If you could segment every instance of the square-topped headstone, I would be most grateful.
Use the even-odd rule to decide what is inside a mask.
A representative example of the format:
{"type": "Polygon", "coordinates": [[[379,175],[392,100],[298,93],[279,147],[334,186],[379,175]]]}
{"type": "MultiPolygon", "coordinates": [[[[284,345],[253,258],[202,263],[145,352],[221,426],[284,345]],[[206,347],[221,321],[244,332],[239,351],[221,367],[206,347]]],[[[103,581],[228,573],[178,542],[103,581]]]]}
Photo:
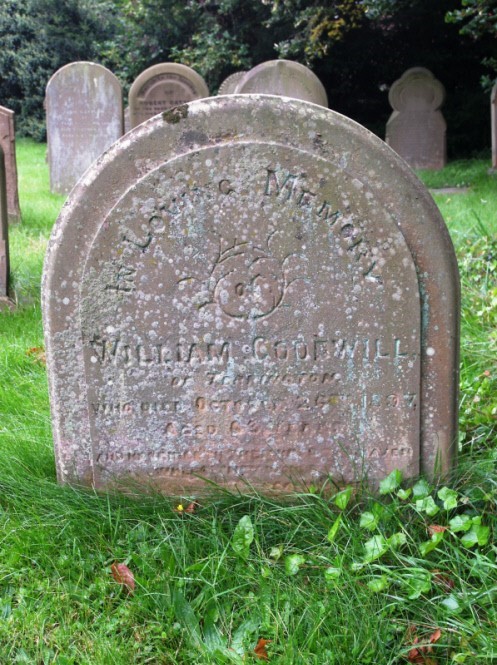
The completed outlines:
{"type": "Polygon", "coordinates": [[[282,490],[331,477],[342,483],[365,477],[375,481],[397,467],[409,475],[449,468],[456,429],[458,328],[458,278],[454,252],[442,218],[427,191],[394,152],[364,128],[332,111],[304,102],[267,96],[237,95],[202,100],[168,111],[122,137],[76,186],[54,229],[44,269],[43,310],[58,474],[61,480],[105,486],[132,478],[172,493],[203,489],[202,476],[228,486],[251,484],[263,490],[282,490]]]}
{"type": "Polygon", "coordinates": [[[123,135],[123,114],[121,86],[116,76],[102,65],[90,62],[73,62],[61,68],[50,78],[46,90],[46,104],[48,155],[51,191],[60,194],[68,193],[87,168],[115,141],[123,135]]]}
{"type": "Polygon", "coordinates": [[[11,110],[0,106],[0,145],[4,153],[6,186],[7,194],[7,204],[8,218],[10,223],[18,223],[21,219],[21,214],[19,202],[17,169],[15,143],[15,113],[11,110]]]}

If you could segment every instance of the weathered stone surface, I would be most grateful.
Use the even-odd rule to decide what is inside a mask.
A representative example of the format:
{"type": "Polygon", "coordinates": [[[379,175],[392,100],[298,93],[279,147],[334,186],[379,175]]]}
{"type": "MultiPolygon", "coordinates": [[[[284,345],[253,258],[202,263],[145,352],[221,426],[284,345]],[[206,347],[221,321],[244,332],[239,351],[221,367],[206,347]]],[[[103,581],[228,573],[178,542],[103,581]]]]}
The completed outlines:
{"type": "Polygon", "coordinates": [[[123,114],[121,86],[116,76],[103,66],[90,62],[73,62],[59,69],[49,80],[46,90],[47,133],[51,192],[63,194],[69,192],[77,181],[90,165],[115,141],[123,135],[123,114]]]}
{"type": "Polygon", "coordinates": [[[229,485],[250,483],[264,490],[285,490],[302,482],[319,482],[331,474],[336,480],[377,479],[397,467],[410,476],[450,465],[456,428],[458,329],[458,281],[456,261],[446,227],[429,193],[396,154],[366,129],[332,111],[300,101],[271,96],[235,95],[197,101],[162,114],[126,135],[78,183],[54,228],[44,268],[43,309],[57,464],[60,481],[80,481],[101,486],[126,478],[152,482],[169,493],[203,489],[199,475],[229,485]]]}
{"type": "Polygon", "coordinates": [[[6,175],[7,201],[8,218],[10,223],[17,223],[21,221],[21,215],[18,192],[18,183],[16,157],[15,142],[15,113],[9,109],[0,106],[0,145],[3,151],[4,155],[6,175]]]}
{"type": "Polygon", "coordinates": [[[8,231],[8,215],[7,200],[6,173],[4,155],[0,146],[0,311],[13,308],[13,303],[9,296],[9,254],[8,231]]]}
{"type": "Polygon", "coordinates": [[[497,170],[497,82],[492,89],[491,96],[491,125],[492,147],[492,169],[497,170]]]}
{"type": "Polygon", "coordinates": [[[386,143],[392,147],[412,168],[438,170],[446,165],[446,123],[440,110],[446,94],[443,85],[426,68],[416,67],[408,70],[392,86],[389,93],[389,101],[394,111],[388,121],[386,131],[386,143]]]}
{"type": "Polygon", "coordinates": [[[327,94],[323,85],[316,75],[307,67],[299,63],[287,60],[274,60],[262,63],[247,72],[237,85],[234,92],[244,94],[254,93],[263,94],[279,95],[311,102],[326,107],[328,106],[327,94]]]}
{"type": "Polygon", "coordinates": [[[234,94],[236,91],[236,87],[243,78],[247,72],[245,71],[239,71],[228,76],[221,84],[218,90],[218,95],[234,94]]]}
{"type": "Polygon", "coordinates": [[[124,133],[126,133],[131,130],[130,114],[130,110],[128,105],[124,110],[124,133]]]}
{"type": "Polygon", "coordinates": [[[139,75],[132,85],[129,92],[130,123],[133,128],[157,114],[176,106],[182,105],[194,100],[209,96],[209,90],[204,80],[199,74],[189,67],[181,64],[171,63],[161,63],[148,68],[139,75]]]}

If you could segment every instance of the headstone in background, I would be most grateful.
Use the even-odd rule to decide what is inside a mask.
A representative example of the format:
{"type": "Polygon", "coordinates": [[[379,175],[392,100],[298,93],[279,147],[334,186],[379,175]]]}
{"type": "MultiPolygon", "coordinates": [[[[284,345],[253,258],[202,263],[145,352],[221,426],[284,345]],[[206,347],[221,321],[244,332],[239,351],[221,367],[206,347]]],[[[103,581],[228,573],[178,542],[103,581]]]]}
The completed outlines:
{"type": "Polygon", "coordinates": [[[130,110],[129,106],[126,106],[124,110],[124,133],[126,133],[131,130],[130,115],[130,110]]]}
{"type": "Polygon", "coordinates": [[[11,110],[4,107],[0,106],[0,147],[2,148],[4,155],[6,178],[8,218],[10,223],[17,223],[21,221],[21,215],[18,192],[18,184],[15,143],[15,113],[11,110]]]}
{"type": "Polygon", "coordinates": [[[139,75],[132,85],[129,92],[130,121],[131,129],[157,114],[173,107],[182,105],[191,101],[209,96],[209,91],[206,83],[200,75],[188,66],[174,63],[161,63],[148,68],[139,75]]]}
{"type": "Polygon", "coordinates": [[[7,309],[13,309],[14,305],[9,296],[9,253],[8,230],[8,215],[7,198],[6,175],[4,156],[2,148],[0,146],[0,311],[7,309]]]}
{"type": "Polygon", "coordinates": [[[497,83],[492,87],[491,98],[491,124],[492,146],[492,169],[497,172],[497,83]]]}
{"type": "Polygon", "coordinates": [[[445,97],[444,87],[429,70],[419,67],[408,69],[392,86],[389,93],[389,101],[394,111],[388,121],[386,131],[386,143],[391,147],[414,169],[428,169],[435,170],[443,168],[446,163],[446,124],[440,109],[445,97]]]}
{"type": "Polygon", "coordinates": [[[59,69],[49,80],[46,91],[47,137],[51,192],[62,194],[68,193],[87,168],[113,143],[123,135],[123,114],[121,86],[116,76],[103,66],[90,62],[73,62],[59,69]]]}
{"type": "Polygon", "coordinates": [[[132,481],[151,483],[170,494],[204,489],[200,476],[231,486],[283,491],[329,478],[348,483],[365,475],[376,481],[398,467],[408,476],[447,470],[455,450],[458,364],[458,280],[456,260],[447,230],[431,196],[401,159],[367,129],[327,109],[289,98],[238,95],[209,98],[173,109],[124,136],[78,183],[56,224],[47,252],[42,289],[45,338],[59,479],[103,486],[132,481]]]}
{"type": "Polygon", "coordinates": [[[326,91],[323,85],[316,75],[307,67],[299,63],[287,60],[275,60],[262,63],[247,72],[243,78],[238,83],[234,92],[242,94],[256,93],[284,96],[311,102],[327,108],[328,102],[326,91]]]}
{"type": "Polygon", "coordinates": [[[227,77],[221,84],[218,90],[218,95],[234,94],[236,91],[236,87],[243,78],[247,72],[245,71],[240,71],[232,74],[227,77]]]}

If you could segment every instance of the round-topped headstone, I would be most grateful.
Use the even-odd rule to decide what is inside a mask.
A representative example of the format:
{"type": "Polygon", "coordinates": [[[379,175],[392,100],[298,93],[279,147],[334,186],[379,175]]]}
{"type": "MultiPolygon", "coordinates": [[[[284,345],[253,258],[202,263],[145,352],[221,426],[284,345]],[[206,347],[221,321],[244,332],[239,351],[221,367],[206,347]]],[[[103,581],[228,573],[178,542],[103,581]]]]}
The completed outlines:
{"type": "Polygon", "coordinates": [[[326,91],[323,85],[316,75],[308,67],[296,62],[282,59],[264,62],[249,70],[237,84],[234,92],[244,94],[252,94],[256,93],[284,96],[311,102],[327,108],[328,102],[326,91]]]}
{"type": "Polygon", "coordinates": [[[218,90],[218,95],[234,94],[236,91],[236,87],[243,78],[247,72],[245,71],[240,71],[232,74],[225,79],[221,84],[218,90]]]}
{"type": "Polygon", "coordinates": [[[209,91],[206,83],[200,75],[188,66],[175,63],[160,63],[145,70],[136,78],[129,91],[130,124],[132,129],[157,114],[173,107],[184,104],[197,99],[209,96],[209,91]]]}
{"type": "Polygon", "coordinates": [[[408,476],[447,467],[452,456],[456,422],[458,289],[457,268],[448,233],[431,196],[397,155],[367,130],[339,114],[306,102],[271,96],[237,95],[205,99],[166,111],[129,132],[98,161],[73,192],[55,226],[47,254],[43,282],[43,309],[57,464],[60,479],[104,486],[127,481],[149,482],[167,492],[201,491],[204,477],[226,485],[279,491],[332,478],[339,482],[381,478],[397,467],[408,476]]]}

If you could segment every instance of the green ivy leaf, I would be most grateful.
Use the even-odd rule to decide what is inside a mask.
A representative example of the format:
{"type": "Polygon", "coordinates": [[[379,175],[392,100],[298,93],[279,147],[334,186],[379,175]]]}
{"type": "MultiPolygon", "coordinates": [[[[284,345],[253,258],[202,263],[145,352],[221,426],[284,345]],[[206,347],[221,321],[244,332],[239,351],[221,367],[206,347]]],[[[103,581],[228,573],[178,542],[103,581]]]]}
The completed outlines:
{"type": "Polygon", "coordinates": [[[366,553],[363,560],[364,563],[369,563],[379,558],[388,551],[389,547],[388,541],[381,535],[377,535],[368,541],[364,545],[366,553]]]}
{"type": "Polygon", "coordinates": [[[438,496],[444,503],[444,509],[449,510],[456,508],[458,504],[458,493],[454,490],[447,487],[443,487],[437,492],[438,496]]]}
{"type": "Polygon", "coordinates": [[[382,575],[380,576],[374,576],[367,584],[368,588],[372,591],[376,593],[380,592],[386,589],[389,585],[389,581],[387,575],[382,575]]]}
{"type": "Polygon", "coordinates": [[[405,544],[407,540],[406,535],[402,532],[397,532],[388,538],[388,544],[391,549],[398,549],[405,544]]]}
{"type": "Polygon", "coordinates": [[[341,515],[339,515],[329,530],[328,535],[327,533],[327,538],[330,543],[333,543],[336,535],[341,524],[341,515]]]}
{"type": "Polygon", "coordinates": [[[353,493],[353,489],[350,485],[336,495],[333,500],[335,504],[340,510],[344,510],[347,506],[353,493]]]}
{"type": "Polygon", "coordinates": [[[394,492],[400,485],[402,481],[402,473],[399,469],[394,469],[385,479],[380,482],[379,491],[380,495],[388,494],[394,492]]]}
{"type": "Polygon", "coordinates": [[[422,499],[429,495],[432,489],[428,482],[424,479],[421,479],[416,482],[412,489],[413,491],[413,498],[418,499],[422,499]]]}
{"type": "Polygon", "coordinates": [[[473,521],[470,516],[465,514],[460,514],[462,515],[457,515],[449,521],[449,527],[452,533],[456,533],[462,531],[467,531],[472,527],[473,521]]]}
{"type": "Polygon", "coordinates": [[[248,558],[250,547],[254,539],[254,528],[250,516],[244,515],[239,521],[234,531],[231,543],[233,549],[236,554],[245,560],[248,558]]]}
{"type": "Polygon", "coordinates": [[[402,500],[408,500],[412,493],[412,488],[407,488],[409,489],[399,489],[396,496],[402,500]]]}
{"type": "Polygon", "coordinates": [[[375,515],[371,512],[366,511],[361,514],[360,521],[360,527],[372,531],[376,529],[378,525],[379,521],[379,517],[375,515]]]}
{"type": "Polygon", "coordinates": [[[452,613],[456,613],[460,611],[460,606],[458,601],[456,597],[452,594],[448,596],[448,597],[441,601],[441,605],[447,610],[452,613]]]}
{"type": "Polygon", "coordinates": [[[325,571],[325,573],[324,573],[326,581],[333,581],[339,578],[342,572],[343,571],[339,568],[335,567],[328,567],[325,571]]]}
{"type": "Polygon", "coordinates": [[[433,516],[438,513],[440,509],[436,504],[431,496],[428,496],[424,498],[416,501],[416,509],[420,512],[425,512],[428,516],[433,516]]]}
{"type": "Polygon", "coordinates": [[[435,549],[438,545],[444,538],[444,533],[442,530],[441,532],[437,532],[432,535],[430,540],[422,543],[419,546],[420,553],[424,557],[430,552],[435,549]]]}
{"type": "Polygon", "coordinates": [[[421,595],[429,592],[431,588],[431,576],[430,572],[421,568],[411,568],[407,574],[403,576],[402,583],[407,593],[410,600],[418,599],[421,595]]]}
{"type": "Polygon", "coordinates": [[[487,544],[489,539],[490,531],[489,527],[484,526],[476,524],[477,525],[473,524],[472,528],[464,534],[461,538],[461,542],[465,547],[470,548],[477,544],[483,546],[487,544]]]}
{"type": "Polygon", "coordinates": [[[285,558],[285,571],[288,576],[292,576],[296,575],[299,571],[301,566],[305,563],[305,557],[300,554],[295,554],[289,555],[285,558]]]}
{"type": "Polygon", "coordinates": [[[281,557],[283,553],[283,547],[284,546],[280,545],[278,546],[272,547],[269,553],[269,558],[275,561],[278,561],[281,557]]]}

